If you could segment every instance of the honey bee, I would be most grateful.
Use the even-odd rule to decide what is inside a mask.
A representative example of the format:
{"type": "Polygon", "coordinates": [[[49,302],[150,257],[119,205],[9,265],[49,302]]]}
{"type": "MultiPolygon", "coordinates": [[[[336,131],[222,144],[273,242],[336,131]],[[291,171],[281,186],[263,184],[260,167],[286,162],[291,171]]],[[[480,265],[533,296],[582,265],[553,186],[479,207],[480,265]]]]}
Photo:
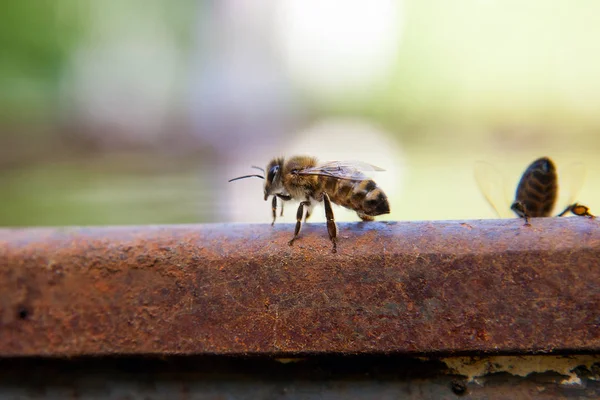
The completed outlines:
{"type": "MultiPolygon", "coordinates": [[[[525,219],[525,225],[530,226],[530,218],[545,217],[551,216],[558,196],[558,179],[555,165],[549,157],[542,157],[530,164],[524,172],[517,186],[514,200],[509,208],[519,217],[525,219]]],[[[503,214],[492,201],[490,176],[499,176],[498,172],[488,163],[480,162],[476,166],[476,179],[488,202],[495,208],[499,215],[503,214]]],[[[563,216],[569,212],[579,216],[587,216],[594,219],[587,206],[569,200],[569,204],[558,216],[563,216]]],[[[583,168],[581,164],[573,164],[575,176],[579,182],[583,182],[583,168]]]]}
{"type": "Polygon", "coordinates": [[[293,238],[287,243],[291,246],[298,237],[303,216],[305,222],[309,218],[316,203],[323,202],[326,216],[328,234],[333,245],[332,252],[337,252],[337,227],[335,223],[331,203],[356,211],[358,216],[364,221],[373,221],[375,216],[389,213],[390,209],[387,197],[374,181],[368,178],[363,172],[370,171],[383,171],[381,168],[357,161],[346,162],[338,161],[319,163],[316,158],[308,156],[295,156],[286,160],[282,157],[271,160],[265,169],[253,165],[253,168],[261,170],[266,176],[257,174],[242,176],[229,180],[229,182],[250,177],[257,177],[265,180],[264,187],[264,197],[265,201],[272,195],[272,225],[275,223],[278,197],[282,202],[281,216],[283,213],[283,202],[292,200],[300,202],[296,216],[297,220],[293,238]]]}

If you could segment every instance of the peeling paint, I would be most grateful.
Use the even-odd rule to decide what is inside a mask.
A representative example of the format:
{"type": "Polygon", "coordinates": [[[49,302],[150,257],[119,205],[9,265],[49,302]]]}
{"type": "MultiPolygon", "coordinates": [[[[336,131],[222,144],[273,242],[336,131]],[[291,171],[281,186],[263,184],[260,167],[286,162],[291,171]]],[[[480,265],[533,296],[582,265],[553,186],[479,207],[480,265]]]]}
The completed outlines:
{"type": "MultiPolygon", "coordinates": [[[[591,371],[593,365],[600,362],[600,355],[574,355],[570,356],[532,355],[524,355],[522,356],[501,356],[479,357],[456,357],[442,358],[441,361],[445,363],[452,373],[459,375],[466,376],[469,382],[476,382],[478,378],[491,374],[505,372],[515,376],[526,377],[533,373],[541,373],[554,372],[567,377],[559,382],[563,385],[581,385],[581,380],[574,370],[578,367],[584,366],[591,371]]],[[[592,375],[587,379],[596,380],[600,379],[600,377],[592,375]]]]}

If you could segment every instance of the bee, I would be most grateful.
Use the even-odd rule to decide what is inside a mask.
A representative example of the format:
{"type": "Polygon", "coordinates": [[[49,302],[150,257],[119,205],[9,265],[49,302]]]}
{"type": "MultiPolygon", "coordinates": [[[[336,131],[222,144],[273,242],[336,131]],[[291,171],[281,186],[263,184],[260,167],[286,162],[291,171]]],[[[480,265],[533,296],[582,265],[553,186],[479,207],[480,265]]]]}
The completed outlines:
{"type": "MultiPolygon", "coordinates": [[[[525,225],[530,226],[530,218],[545,217],[551,217],[558,195],[558,179],[555,165],[549,157],[541,157],[530,164],[524,172],[517,186],[514,200],[509,208],[519,217],[525,219],[525,225]]],[[[489,163],[479,162],[476,167],[476,179],[486,198],[501,216],[502,214],[493,203],[490,194],[491,189],[489,179],[491,175],[500,176],[489,163]]],[[[587,206],[575,202],[571,203],[557,216],[563,216],[570,212],[578,216],[587,216],[594,219],[587,206]]],[[[577,168],[576,176],[582,183],[583,173],[581,164],[573,164],[577,168]]]]}
{"type": "Polygon", "coordinates": [[[303,216],[305,223],[311,215],[316,203],[324,202],[324,206],[328,233],[333,246],[332,252],[337,252],[337,230],[332,209],[331,203],[356,211],[358,216],[364,221],[373,221],[375,216],[389,213],[390,209],[387,197],[374,181],[368,178],[363,172],[370,171],[383,171],[381,168],[357,161],[344,162],[338,161],[319,163],[315,157],[305,156],[295,156],[286,160],[282,157],[271,160],[265,169],[254,166],[252,167],[262,171],[263,175],[254,174],[233,178],[228,182],[251,177],[257,177],[265,180],[264,187],[264,196],[265,202],[272,195],[272,226],[276,221],[277,199],[282,201],[281,215],[283,215],[283,202],[292,200],[300,202],[297,212],[294,237],[287,243],[291,246],[298,237],[303,216]]]}

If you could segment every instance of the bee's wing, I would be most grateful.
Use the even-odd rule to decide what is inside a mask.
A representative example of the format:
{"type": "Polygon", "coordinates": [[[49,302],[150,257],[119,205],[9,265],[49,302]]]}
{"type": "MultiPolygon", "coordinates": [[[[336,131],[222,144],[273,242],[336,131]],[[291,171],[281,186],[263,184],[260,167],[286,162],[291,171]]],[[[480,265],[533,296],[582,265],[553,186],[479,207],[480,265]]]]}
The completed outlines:
{"type": "Polygon", "coordinates": [[[573,204],[583,185],[586,175],[586,166],[581,162],[576,162],[569,164],[559,170],[559,197],[557,203],[558,208],[554,210],[559,212],[567,206],[573,204]]]}
{"type": "Polygon", "coordinates": [[[332,177],[340,179],[353,180],[362,180],[366,178],[364,172],[377,171],[385,171],[382,168],[366,163],[359,161],[333,161],[329,162],[326,162],[314,167],[303,169],[297,173],[301,175],[319,175],[332,177]]]}
{"type": "Polygon", "coordinates": [[[482,193],[488,202],[496,212],[499,217],[504,218],[509,218],[512,216],[508,198],[506,195],[505,187],[505,183],[502,175],[496,167],[489,163],[484,161],[476,161],[474,168],[474,173],[477,184],[482,193]]]}

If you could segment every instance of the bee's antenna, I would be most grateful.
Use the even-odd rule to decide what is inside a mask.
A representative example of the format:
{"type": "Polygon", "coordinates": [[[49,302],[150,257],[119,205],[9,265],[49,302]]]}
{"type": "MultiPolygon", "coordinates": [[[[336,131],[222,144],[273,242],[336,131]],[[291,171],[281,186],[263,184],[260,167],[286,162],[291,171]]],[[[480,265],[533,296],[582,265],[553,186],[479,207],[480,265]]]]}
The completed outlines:
{"type": "Polygon", "coordinates": [[[263,176],[265,174],[265,170],[263,168],[256,166],[250,166],[253,168],[259,170],[263,172],[263,176]]]}
{"type": "Polygon", "coordinates": [[[227,182],[231,182],[236,180],[248,178],[253,177],[257,177],[263,179],[265,179],[264,176],[258,175],[245,175],[247,176],[243,176],[231,179],[227,182]]]}

